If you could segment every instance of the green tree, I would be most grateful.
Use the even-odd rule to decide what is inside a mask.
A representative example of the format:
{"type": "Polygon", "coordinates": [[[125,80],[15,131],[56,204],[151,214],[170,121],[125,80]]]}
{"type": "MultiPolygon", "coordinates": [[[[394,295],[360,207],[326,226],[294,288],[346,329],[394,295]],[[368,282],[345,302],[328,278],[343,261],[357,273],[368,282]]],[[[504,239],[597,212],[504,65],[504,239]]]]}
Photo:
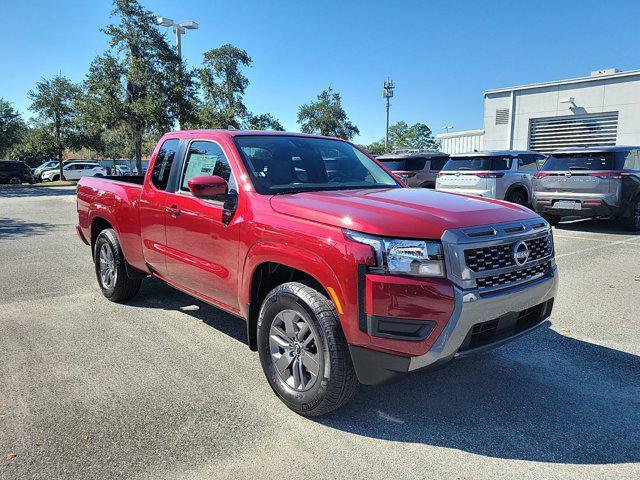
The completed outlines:
{"type": "Polygon", "coordinates": [[[405,122],[401,121],[389,127],[389,143],[388,150],[399,149],[411,149],[422,150],[437,149],[438,145],[429,127],[421,122],[410,126],[405,122]]]}
{"type": "Polygon", "coordinates": [[[28,92],[31,100],[30,110],[34,112],[37,116],[36,120],[39,128],[49,131],[52,136],[51,140],[53,144],[52,149],[59,161],[60,179],[63,179],[62,162],[65,149],[77,148],[81,143],[81,136],[75,119],[75,103],[80,93],[80,88],[65,77],[59,75],[49,79],[44,79],[36,84],[35,90],[28,92]]]}
{"type": "Polygon", "coordinates": [[[103,30],[109,37],[111,50],[99,56],[92,62],[85,84],[87,99],[84,103],[85,117],[93,119],[94,129],[104,134],[109,130],[124,131],[130,139],[138,171],[142,171],[142,154],[145,135],[152,131],[165,131],[170,129],[177,118],[188,116],[190,112],[192,85],[189,75],[177,55],[155,25],[155,16],[139,4],[138,0],[115,0],[112,15],[117,20],[103,30]]]}
{"type": "Polygon", "coordinates": [[[49,126],[45,125],[41,126],[28,127],[23,130],[20,137],[20,141],[11,148],[7,154],[11,157],[24,161],[33,166],[57,156],[58,152],[55,143],[55,138],[49,126]]]}
{"type": "Polygon", "coordinates": [[[284,131],[284,127],[280,123],[279,121],[270,114],[266,113],[267,114],[255,115],[249,115],[244,126],[246,129],[253,130],[267,130],[284,131]]]}
{"type": "Polygon", "coordinates": [[[311,102],[300,107],[298,113],[298,122],[301,126],[302,133],[313,133],[330,136],[334,136],[350,140],[359,133],[359,129],[353,124],[349,120],[341,104],[341,95],[333,91],[333,87],[329,86],[326,90],[322,91],[317,97],[317,101],[311,102]]]}
{"type": "Polygon", "coordinates": [[[384,140],[379,140],[381,141],[375,141],[368,145],[362,147],[369,153],[375,156],[384,154],[386,152],[384,140]]]}
{"type": "Polygon", "coordinates": [[[7,153],[11,148],[19,143],[22,135],[26,129],[26,126],[19,113],[12,107],[10,103],[1,98],[0,99],[0,158],[6,158],[7,153]]]}
{"type": "Polygon", "coordinates": [[[242,73],[242,68],[251,66],[252,60],[246,51],[226,43],[219,48],[212,49],[204,53],[203,65],[198,72],[199,83],[202,90],[204,101],[200,111],[200,122],[210,128],[220,128],[225,129],[229,127],[241,128],[243,120],[249,115],[248,110],[244,104],[243,97],[249,82],[248,78],[242,73]]]}

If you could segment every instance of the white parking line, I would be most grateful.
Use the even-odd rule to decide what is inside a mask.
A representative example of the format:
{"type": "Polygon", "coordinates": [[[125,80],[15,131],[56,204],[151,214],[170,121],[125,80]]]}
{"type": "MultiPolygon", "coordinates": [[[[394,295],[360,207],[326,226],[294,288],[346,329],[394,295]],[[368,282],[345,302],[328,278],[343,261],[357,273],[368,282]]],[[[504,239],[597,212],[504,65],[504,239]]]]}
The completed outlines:
{"type": "Polygon", "coordinates": [[[556,260],[565,257],[586,252],[594,250],[603,248],[614,245],[625,244],[625,243],[633,245],[637,245],[638,244],[631,242],[637,238],[630,238],[628,239],[619,241],[609,242],[604,245],[598,245],[575,251],[562,254],[555,256],[556,260]]]}
{"type": "Polygon", "coordinates": [[[600,242],[611,243],[611,240],[602,239],[598,238],[594,238],[578,236],[570,235],[558,235],[554,232],[554,239],[560,238],[575,239],[590,241],[600,242]]]}

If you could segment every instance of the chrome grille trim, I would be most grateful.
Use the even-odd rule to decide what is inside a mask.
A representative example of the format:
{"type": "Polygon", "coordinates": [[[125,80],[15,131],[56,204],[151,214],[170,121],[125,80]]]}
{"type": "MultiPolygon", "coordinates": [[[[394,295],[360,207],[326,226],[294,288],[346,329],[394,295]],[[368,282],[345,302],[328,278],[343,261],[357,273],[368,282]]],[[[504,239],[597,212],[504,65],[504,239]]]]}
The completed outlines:
{"type": "Polygon", "coordinates": [[[540,278],[552,270],[554,253],[552,241],[550,249],[545,252],[541,247],[545,245],[548,238],[552,238],[551,228],[547,222],[538,217],[516,222],[509,222],[466,228],[447,230],[442,237],[448,278],[454,283],[464,289],[478,289],[481,293],[514,286],[540,278]],[[510,252],[512,245],[521,240],[525,241],[531,252],[529,260],[521,267],[505,256],[510,252]],[[483,255],[482,261],[475,262],[478,252],[483,255]],[[532,272],[530,276],[525,273],[532,272]],[[519,273],[522,269],[526,272],[519,273]]]}

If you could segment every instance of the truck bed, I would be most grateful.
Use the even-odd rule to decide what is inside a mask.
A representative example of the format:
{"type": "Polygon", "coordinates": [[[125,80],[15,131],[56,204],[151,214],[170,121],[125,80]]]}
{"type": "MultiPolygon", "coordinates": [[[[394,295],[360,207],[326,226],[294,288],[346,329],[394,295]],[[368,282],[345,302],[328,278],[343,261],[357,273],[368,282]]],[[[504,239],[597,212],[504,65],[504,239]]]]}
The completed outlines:
{"type": "Polygon", "coordinates": [[[127,183],[131,183],[139,185],[143,185],[144,179],[144,175],[124,175],[122,176],[107,176],[102,178],[110,180],[114,180],[127,183]]]}

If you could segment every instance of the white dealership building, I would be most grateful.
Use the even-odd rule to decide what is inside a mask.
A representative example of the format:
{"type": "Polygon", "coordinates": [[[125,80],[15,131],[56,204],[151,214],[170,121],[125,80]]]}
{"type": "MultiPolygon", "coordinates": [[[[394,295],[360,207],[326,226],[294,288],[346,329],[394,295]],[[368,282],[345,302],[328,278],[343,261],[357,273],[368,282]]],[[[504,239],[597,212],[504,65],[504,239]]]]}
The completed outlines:
{"type": "Polygon", "coordinates": [[[594,145],[640,145],[640,70],[622,72],[615,69],[605,69],[592,72],[590,76],[578,78],[488,90],[484,92],[484,129],[440,134],[436,136],[441,141],[441,149],[448,153],[458,153],[484,149],[488,150],[529,149],[547,153],[557,148],[594,145]]]}

